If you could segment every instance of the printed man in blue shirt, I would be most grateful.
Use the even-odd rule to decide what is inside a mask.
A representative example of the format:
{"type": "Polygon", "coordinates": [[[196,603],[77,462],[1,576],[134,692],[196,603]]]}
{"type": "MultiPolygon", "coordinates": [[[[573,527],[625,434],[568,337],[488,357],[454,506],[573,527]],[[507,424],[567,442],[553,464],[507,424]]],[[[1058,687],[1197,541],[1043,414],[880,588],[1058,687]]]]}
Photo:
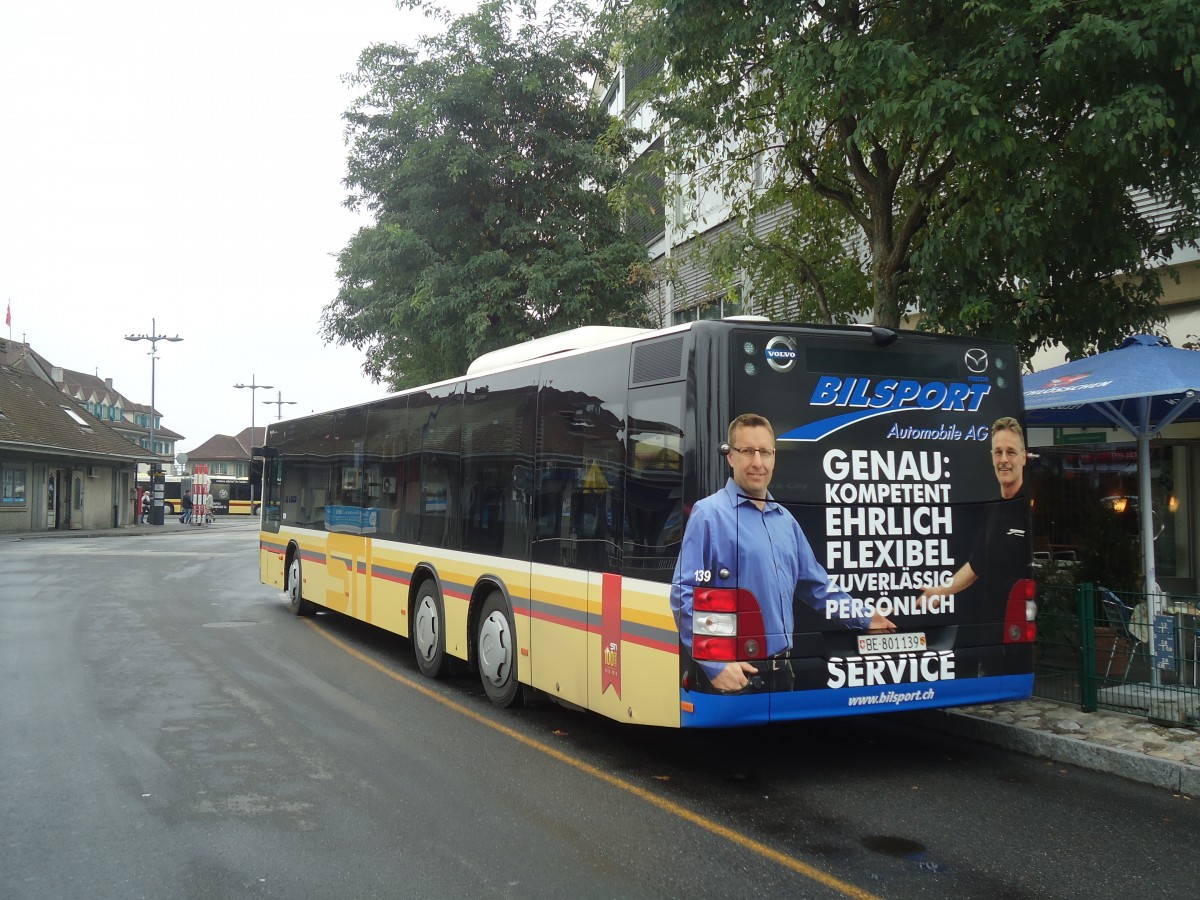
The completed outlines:
{"type": "MultiPolygon", "coordinates": [[[[764,416],[743,413],[729,425],[727,457],[732,473],[724,488],[695,504],[691,511],[673,581],[671,604],[684,646],[690,654],[693,646],[693,593],[696,588],[740,587],[754,594],[762,613],[768,659],[753,663],[747,661],[698,663],[715,689],[730,692],[744,689],[752,678],[761,677],[771,690],[791,690],[795,682],[789,659],[794,628],[793,598],[799,593],[806,604],[825,611],[827,598],[848,599],[846,594],[829,586],[829,579],[794,517],[771,497],[768,490],[775,466],[775,440],[772,426],[764,416]]],[[[881,615],[868,619],[845,619],[845,627],[873,631],[895,631],[895,626],[881,615]]]]}

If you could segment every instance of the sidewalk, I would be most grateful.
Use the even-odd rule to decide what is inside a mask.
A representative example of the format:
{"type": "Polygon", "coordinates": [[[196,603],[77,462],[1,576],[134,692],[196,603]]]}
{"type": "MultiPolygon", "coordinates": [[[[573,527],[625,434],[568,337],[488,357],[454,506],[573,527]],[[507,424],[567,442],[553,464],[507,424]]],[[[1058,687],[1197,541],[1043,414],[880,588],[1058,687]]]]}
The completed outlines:
{"type": "Polygon", "coordinates": [[[1025,701],[918,713],[922,725],[1043,758],[1115,775],[1193,797],[1200,797],[1200,731],[1193,728],[1152,725],[1142,717],[1108,711],[1084,712],[1077,706],[1039,698],[1025,701]]]}
{"type": "Polygon", "coordinates": [[[76,538],[113,538],[185,533],[195,534],[213,530],[226,530],[237,527],[257,531],[259,522],[258,516],[216,516],[211,524],[204,525],[180,523],[178,515],[167,515],[162,526],[144,524],[126,525],[113,528],[72,530],[66,529],[0,534],[0,541],[15,541],[76,538]]]}
{"type": "MultiPolygon", "coordinates": [[[[1200,797],[1200,729],[1153,725],[1143,717],[1107,711],[1083,712],[1077,706],[1034,697],[1026,701],[903,714],[910,722],[1035,756],[1115,775],[1194,797],[1200,797]]],[[[211,525],[183,525],[176,516],[168,516],[163,526],[137,525],[90,531],[51,531],[28,534],[0,535],[0,540],[150,536],[201,533],[234,528],[250,532],[258,529],[257,517],[218,516],[211,525]]]]}

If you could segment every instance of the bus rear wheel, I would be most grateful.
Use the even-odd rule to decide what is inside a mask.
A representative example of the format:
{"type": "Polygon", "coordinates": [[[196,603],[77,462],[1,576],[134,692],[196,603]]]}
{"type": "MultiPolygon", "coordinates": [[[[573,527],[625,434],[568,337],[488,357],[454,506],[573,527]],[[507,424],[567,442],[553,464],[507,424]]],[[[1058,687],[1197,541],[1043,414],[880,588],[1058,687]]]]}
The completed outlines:
{"type": "Polygon", "coordinates": [[[420,586],[412,618],[412,643],[417,664],[422,674],[427,677],[436,679],[446,676],[448,669],[448,658],[445,650],[444,613],[441,597],[433,582],[428,580],[420,586]]]}
{"type": "Polygon", "coordinates": [[[521,696],[520,685],[517,676],[517,663],[518,657],[515,634],[508,605],[502,593],[495,591],[486,599],[480,613],[477,635],[477,661],[483,687],[489,698],[494,704],[503,708],[519,705],[521,696]]]}
{"type": "Polygon", "coordinates": [[[313,614],[314,610],[313,604],[302,597],[303,586],[301,562],[297,554],[290,562],[288,573],[287,589],[292,612],[297,616],[308,616],[313,614]]]}

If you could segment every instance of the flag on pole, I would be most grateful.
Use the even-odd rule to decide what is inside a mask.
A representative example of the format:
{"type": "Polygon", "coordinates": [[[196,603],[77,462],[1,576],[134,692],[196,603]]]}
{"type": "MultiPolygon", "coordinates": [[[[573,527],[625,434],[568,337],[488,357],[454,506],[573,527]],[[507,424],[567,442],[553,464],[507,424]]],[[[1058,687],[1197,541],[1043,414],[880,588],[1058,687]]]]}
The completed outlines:
{"type": "Polygon", "coordinates": [[[11,300],[7,303],[6,320],[6,326],[11,327],[11,300]]]}

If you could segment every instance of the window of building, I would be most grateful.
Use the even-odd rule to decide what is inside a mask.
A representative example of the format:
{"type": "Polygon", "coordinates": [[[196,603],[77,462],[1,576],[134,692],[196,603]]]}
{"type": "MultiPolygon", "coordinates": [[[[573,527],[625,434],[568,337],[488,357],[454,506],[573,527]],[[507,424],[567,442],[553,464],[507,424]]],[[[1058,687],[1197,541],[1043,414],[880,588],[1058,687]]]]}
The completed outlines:
{"type": "Polygon", "coordinates": [[[59,407],[77,424],[86,428],[89,428],[89,423],[74,409],[68,406],[64,405],[59,407]]]}
{"type": "Polygon", "coordinates": [[[6,466],[0,472],[0,504],[4,508],[11,508],[22,507],[26,505],[26,471],[22,466],[21,468],[6,466]]]}
{"type": "Polygon", "coordinates": [[[626,82],[626,103],[628,104],[631,98],[636,100],[636,93],[641,84],[661,72],[664,64],[662,59],[656,55],[639,55],[626,59],[624,67],[626,82]]]}
{"type": "Polygon", "coordinates": [[[739,298],[731,298],[723,294],[704,299],[698,303],[675,310],[672,314],[671,324],[679,324],[685,322],[701,320],[714,320],[743,313],[743,304],[739,298]]]}
{"type": "Polygon", "coordinates": [[[661,173],[654,169],[656,157],[663,150],[663,139],[659,138],[649,146],[645,152],[628,167],[625,176],[631,187],[631,203],[626,215],[626,232],[648,245],[662,238],[665,232],[666,221],[664,209],[665,183],[661,173]]]}
{"type": "MultiPolygon", "coordinates": [[[[1110,560],[1126,559],[1130,581],[1136,583],[1141,536],[1141,503],[1136,446],[1131,443],[1038,447],[1035,458],[1027,465],[1025,478],[1032,501],[1034,541],[1065,557],[1083,558],[1090,546],[1102,546],[1110,560]]],[[[1165,589],[1172,589],[1171,579],[1191,579],[1193,571],[1189,447],[1159,442],[1150,447],[1151,490],[1149,499],[1156,560],[1156,574],[1165,589]]]]}

